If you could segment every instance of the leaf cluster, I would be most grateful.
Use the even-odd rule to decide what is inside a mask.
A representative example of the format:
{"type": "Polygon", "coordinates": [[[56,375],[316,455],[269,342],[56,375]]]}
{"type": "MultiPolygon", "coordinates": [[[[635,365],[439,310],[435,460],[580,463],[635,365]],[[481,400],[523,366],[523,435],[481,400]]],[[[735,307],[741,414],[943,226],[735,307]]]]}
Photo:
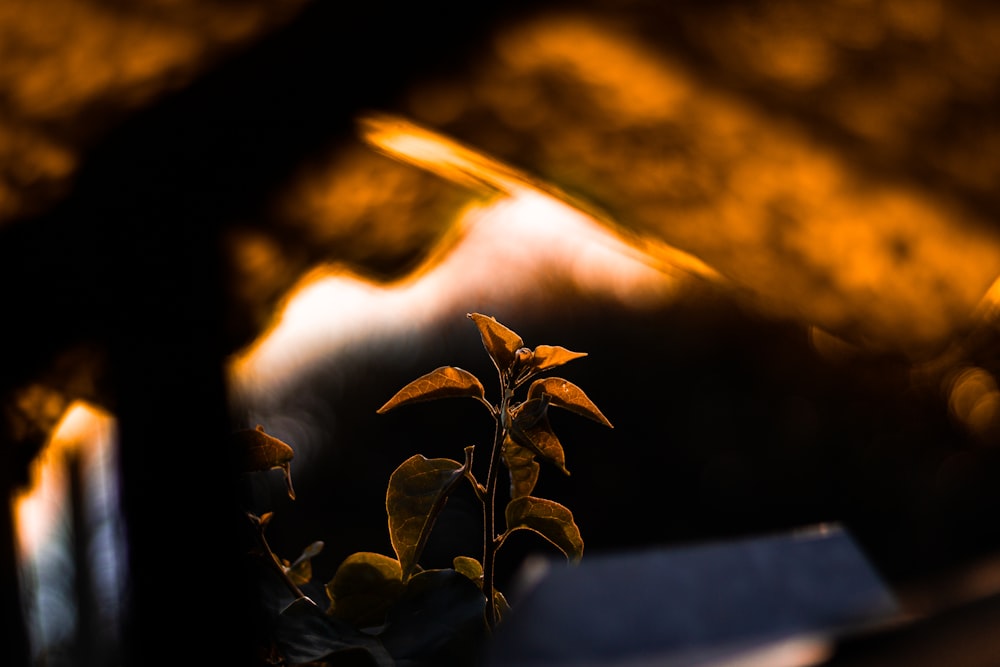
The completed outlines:
{"type": "MultiPolygon", "coordinates": [[[[475,446],[465,447],[462,461],[414,454],[396,468],[387,483],[386,506],[389,534],[395,557],[369,552],[353,553],[340,564],[331,580],[318,588],[312,580],[310,561],[323,547],[317,541],[292,563],[273,554],[263,535],[269,517],[249,516],[256,529],[254,553],[282,604],[274,604],[269,621],[274,657],[288,664],[429,665],[472,664],[479,645],[509,608],[503,595],[494,585],[495,556],[513,532],[525,529],[543,537],[572,561],[582,558],[584,543],[571,511],[559,503],[533,495],[543,462],[568,475],[564,450],[549,421],[548,408],[563,409],[611,427],[610,422],[579,387],[560,377],[540,377],[543,373],[588,355],[559,346],[541,345],[529,350],[520,336],[488,315],[469,313],[498,374],[500,399],[490,403],[483,384],[474,374],[454,366],[442,366],[408,383],[376,411],[381,414],[403,406],[444,398],[467,397],[482,403],[495,423],[484,484],[474,471],[475,446]],[[468,483],[483,507],[483,549],[481,558],[455,555],[452,568],[424,570],[419,561],[436,521],[451,494],[463,483],[468,483]],[[498,528],[495,506],[501,467],[507,471],[507,501],[503,511],[504,527],[498,528]],[[328,600],[324,609],[312,601],[321,595],[328,600]],[[302,590],[311,586],[312,598],[302,590]]],[[[240,433],[237,462],[243,472],[281,468],[285,471],[289,496],[295,498],[288,472],[292,449],[258,428],[240,433]]]]}

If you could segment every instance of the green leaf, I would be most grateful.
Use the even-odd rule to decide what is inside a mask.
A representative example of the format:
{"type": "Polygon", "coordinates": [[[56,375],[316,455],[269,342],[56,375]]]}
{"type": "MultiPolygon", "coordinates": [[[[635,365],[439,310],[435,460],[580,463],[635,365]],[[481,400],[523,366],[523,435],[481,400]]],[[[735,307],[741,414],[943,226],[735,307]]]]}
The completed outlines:
{"type": "Polygon", "coordinates": [[[412,381],[401,389],[376,412],[381,414],[399,406],[419,402],[451,397],[471,397],[484,400],[484,387],[476,376],[460,368],[449,366],[442,366],[412,381]]]}
{"type": "Polygon", "coordinates": [[[504,443],[503,459],[508,469],[510,477],[510,494],[512,498],[530,495],[536,485],[539,474],[540,467],[535,458],[535,453],[528,448],[519,445],[508,436],[504,443]]]}
{"type": "Polygon", "coordinates": [[[495,318],[477,313],[469,313],[468,317],[474,321],[480,332],[483,345],[500,373],[504,374],[508,372],[517,356],[517,352],[524,344],[520,336],[505,326],[497,322],[495,318]]]}
{"type": "Polygon", "coordinates": [[[515,414],[510,427],[509,435],[515,443],[530,450],[539,456],[555,465],[559,470],[568,475],[570,474],[565,465],[565,454],[560,442],[552,430],[547,415],[536,416],[536,411],[532,409],[538,404],[528,400],[520,407],[528,409],[520,409],[515,414]]]}
{"type": "Polygon", "coordinates": [[[481,564],[477,559],[465,556],[456,556],[453,560],[453,565],[454,569],[467,577],[481,588],[483,580],[483,569],[481,564]]]}
{"type": "Polygon", "coordinates": [[[347,557],[340,565],[332,578],[325,587],[330,603],[329,614],[358,628],[377,626],[384,623],[386,611],[403,593],[400,561],[381,554],[370,552],[357,552],[347,557]]]}
{"type": "Polygon", "coordinates": [[[390,476],[386,499],[386,504],[391,542],[401,565],[401,577],[404,584],[414,571],[437,516],[443,507],[451,490],[464,477],[468,462],[464,465],[453,460],[441,458],[428,459],[418,454],[407,459],[390,476]]]}
{"type": "Polygon", "coordinates": [[[529,496],[512,499],[506,509],[507,533],[520,529],[527,529],[539,534],[558,548],[571,560],[578,560],[583,556],[583,541],[572,514],[568,508],[556,502],[529,496]]]}
{"type": "Polygon", "coordinates": [[[229,440],[230,448],[237,469],[241,472],[258,472],[278,468],[283,469],[289,498],[295,498],[290,472],[290,463],[294,456],[294,451],[288,444],[265,432],[263,425],[258,425],[253,429],[241,429],[232,433],[229,440]]]}
{"type": "Polygon", "coordinates": [[[536,372],[540,372],[560,366],[570,361],[587,356],[587,353],[575,352],[561,346],[539,345],[533,350],[530,365],[536,372]]]}
{"type": "Polygon", "coordinates": [[[613,427],[609,420],[605,417],[597,407],[578,386],[564,379],[555,377],[550,377],[534,381],[529,388],[527,396],[529,400],[547,397],[550,405],[565,409],[589,418],[608,427],[613,427]]]}

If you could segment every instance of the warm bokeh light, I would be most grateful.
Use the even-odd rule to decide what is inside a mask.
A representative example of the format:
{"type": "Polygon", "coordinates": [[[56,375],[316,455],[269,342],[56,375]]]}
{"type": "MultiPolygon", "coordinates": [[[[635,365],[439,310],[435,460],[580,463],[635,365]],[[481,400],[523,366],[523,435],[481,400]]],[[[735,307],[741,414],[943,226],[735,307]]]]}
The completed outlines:
{"type": "MultiPolygon", "coordinates": [[[[855,70],[847,52],[886,41],[957,39],[961,19],[928,7],[908,14],[897,2],[884,3],[885,16],[873,3],[834,3],[823,8],[766,1],[754,12],[726,3],[703,10],[678,10],[693,22],[683,27],[706,41],[697,45],[760,88],[757,100],[725,78],[706,77],[647,31],[647,25],[672,15],[608,21],[586,13],[553,13],[513,26],[499,36],[493,54],[470,68],[471,85],[459,104],[434,104],[435,95],[453,101],[459,96],[442,83],[412,95],[411,110],[417,117],[512,164],[530,166],[534,177],[597,202],[617,223],[644,237],[655,237],[696,256],[752,293],[761,306],[777,314],[802,319],[866,347],[901,351],[916,356],[934,353],[970,324],[973,308],[1000,271],[1000,237],[981,213],[956,201],[954,188],[941,181],[928,188],[910,172],[913,164],[886,162],[900,159],[900,147],[919,143],[951,84],[939,79],[959,73],[909,67],[892,51],[884,82],[853,83],[846,75],[855,70]],[[840,141],[827,124],[832,121],[860,138],[840,141]],[[815,100],[796,97],[820,90],[830,104],[816,105],[815,100]],[[777,110],[765,104],[771,95],[782,101],[777,110]],[[451,114],[434,116],[440,106],[448,106],[451,114]],[[829,114],[835,119],[819,121],[813,114],[829,114]],[[887,34],[865,36],[870,27],[887,34]]],[[[990,159],[993,133],[985,128],[969,167],[990,159]]],[[[986,27],[974,31],[985,45],[986,27]]]]}
{"type": "MultiPolygon", "coordinates": [[[[467,189],[467,206],[450,222],[439,221],[439,238],[420,263],[395,282],[372,280],[337,262],[315,268],[287,295],[274,329],[234,363],[236,385],[250,394],[281,386],[321,359],[360,342],[410,332],[463,309],[460,303],[514,303],[554,274],[624,301],[669,298],[667,275],[698,276],[742,289],[766,309],[809,323],[813,348],[829,360],[851,360],[870,350],[893,349],[920,352],[925,344],[936,352],[952,344],[963,329],[990,316],[988,280],[1000,265],[1000,244],[992,233],[965,220],[946,203],[898,185],[862,183],[840,160],[793,127],[773,124],[739,101],[699,87],[673,64],[650,74],[672,98],[644,107],[643,97],[629,97],[633,79],[623,63],[657,68],[656,59],[600,26],[577,20],[543,22],[500,50],[508,60],[530,69],[551,66],[553,57],[566,71],[606,91],[618,88],[631,106],[616,109],[616,118],[628,125],[678,122],[677,109],[697,114],[703,137],[715,137],[716,143],[701,145],[706,160],[733,159],[726,182],[715,184],[715,208],[685,209],[683,217],[654,202],[677,172],[668,169],[664,181],[623,180],[611,172],[608,151],[580,154],[581,162],[601,166],[602,173],[633,198],[622,225],[597,207],[492,156],[398,115],[370,114],[359,118],[359,135],[376,151],[413,167],[407,173],[354,150],[355,162],[337,162],[339,179],[326,173],[331,211],[347,192],[370,207],[382,192],[381,207],[401,215],[420,216],[399,183],[419,184],[408,175],[366,182],[350,178],[352,164],[368,177],[375,164],[382,174],[430,173],[467,189]],[[664,240],[674,238],[715,258],[722,272],[664,240]],[[718,138],[727,137],[756,150],[734,154],[718,138]],[[671,226],[646,224],[657,209],[671,226]],[[494,278],[501,266],[505,281],[501,288],[494,278]],[[588,71],[586,64],[600,61],[599,72],[588,71]],[[384,198],[386,193],[404,194],[399,201],[384,198]]],[[[949,388],[952,416],[980,437],[988,437],[995,418],[991,394],[969,398],[974,383],[949,388]]],[[[648,153],[640,171],[648,177],[672,160],[668,152],[658,156],[648,153]]],[[[411,234],[409,225],[384,221],[381,234],[411,234]]],[[[311,177],[312,202],[320,200],[323,180],[311,177]]],[[[938,356],[938,372],[949,368],[946,356],[938,356]]]]}
{"type": "Polygon", "coordinates": [[[989,3],[930,0],[839,0],[818,6],[772,0],[745,5],[729,3],[707,8],[685,26],[707,53],[746,85],[789,99],[801,100],[807,110],[908,165],[926,164],[974,192],[991,192],[1000,160],[997,128],[985,115],[956,113],[956,100],[975,106],[984,103],[995,88],[1000,62],[994,45],[1000,33],[1000,23],[989,3]]]}
{"type": "Polygon", "coordinates": [[[106,455],[104,450],[110,437],[111,417],[101,410],[77,401],[67,409],[58,422],[48,443],[33,464],[31,488],[18,496],[16,503],[22,557],[38,552],[52,535],[56,527],[53,523],[61,513],[66,491],[65,471],[62,466],[63,460],[67,455],[82,455],[91,458],[106,455]]]}
{"type": "Polygon", "coordinates": [[[722,279],[713,269],[696,258],[656,239],[643,239],[574,207],[563,194],[532,181],[530,177],[488,156],[402,118],[385,115],[369,115],[358,120],[361,135],[377,149],[450,180],[473,186],[466,205],[421,264],[397,281],[377,282],[335,263],[313,269],[285,298],[271,330],[232,362],[233,382],[239,394],[258,398],[290,382],[319,361],[362,342],[421,331],[424,325],[475,310],[497,311],[518,302],[557,297],[568,289],[584,294],[596,293],[636,305],[668,301],[685,278],[722,279]]]}
{"type": "Polygon", "coordinates": [[[13,217],[39,211],[64,192],[77,167],[79,151],[119,117],[191,82],[197,75],[240,46],[286,22],[305,4],[303,0],[231,3],[173,0],[132,5],[72,0],[39,0],[0,3],[0,87],[3,91],[3,115],[0,119],[0,159],[5,165],[0,175],[0,225],[13,217]]]}
{"type": "Polygon", "coordinates": [[[799,636],[748,649],[736,657],[710,662],[711,667],[808,667],[820,665],[833,655],[833,642],[822,636],[799,636]]]}
{"type": "Polygon", "coordinates": [[[680,270],[712,280],[722,280],[717,271],[696,257],[669,245],[657,237],[645,238],[626,230],[588,203],[559,190],[551,184],[533,178],[525,173],[442,135],[397,116],[372,114],[359,118],[359,130],[364,139],[378,149],[406,162],[414,164],[454,182],[520,197],[525,201],[542,202],[535,195],[541,193],[586,213],[604,228],[604,234],[610,238],[616,234],[619,238],[615,242],[620,249],[648,264],[655,265],[668,273],[680,270]]]}
{"type": "Polygon", "coordinates": [[[494,159],[399,117],[374,114],[363,117],[359,120],[360,133],[370,143],[397,158],[438,174],[445,178],[477,188],[484,187],[502,192],[510,193],[524,185],[524,176],[494,159]]]}
{"type": "Polygon", "coordinates": [[[1000,391],[993,375],[981,368],[976,367],[956,368],[949,376],[946,389],[950,414],[976,437],[985,442],[993,442],[1000,431],[1000,391]]]}
{"type": "Polygon", "coordinates": [[[452,234],[442,242],[442,247],[407,278],[387,284],[373,281],[334,265],[315,269],[287,297],[271,331],[233,361],[233,384],[239,394],[254,398],[280,389],[314,364],[362,343],[413,335],[442,318],[462,317],[471,310],[503,311],[518,303],[537,303],[571,289],[583,293],[597,293],[637,305],[670,299],[682,283],[681,277],[662,272],[653,260],[614,236],[587,215],[543,193],[522,187],[517,195],[500,198],[491,203],[471,205],[456,223],[452,234]]]}
{"type": "Polygon", "coordinates": [[[40,654],[72,645],[79,613],[98,614],[102,636],[94,640],[109,642],[115,639],[124,597],[124,556],[115,477],[115,420],[108,412],[78,400],[66,410],[39,456],[33,461],[31,484],[14,499],[22,575],[22,591],[34,651],[40,654]],[[77,577],[89,577],[95,599],[86,601],[77,600],[77,577]],[[75,475],[81,488],[80,507],[72,508],[71,478],[75,475]],[[89,554],[86,563],[74,562],[74,555],[80,548],[89,554]],[[82,523],[72,519],[74,514],[82,518],[82,523]]]}

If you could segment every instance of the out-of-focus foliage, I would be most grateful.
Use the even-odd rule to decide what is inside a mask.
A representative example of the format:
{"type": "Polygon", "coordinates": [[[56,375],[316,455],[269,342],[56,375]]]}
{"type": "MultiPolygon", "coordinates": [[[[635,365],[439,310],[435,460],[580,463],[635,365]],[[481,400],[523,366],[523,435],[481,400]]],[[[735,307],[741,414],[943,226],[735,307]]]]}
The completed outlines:
{"type": "Polygon", "coordinates": [[[752,2],[594,3],[576,11],[549,11],[502,31],[480,60],[470,60],[466,75],[412,90],[407,114],[587,201],[624,227],[690,252],[742,286],[769,312],[801,318],[865,346],[921,355],[936,351],[973,323],[975,306],[1000,272],[1000,244],[994,222],[1000,203],[992,184],[1000,174],[997,60],[993,47],[1000,30],[996,9],[983,2],[942,3],[895,0],[809,4],[756,0],[752,2]]]}
{"type": "Polygon", "coordinates": [[[0,163],[0,227],[9,220],[40,212],[63,195],[71,183],[81,157],[102,135],[127,115],[188,84],[213,65],[290,21],[306,2],[302,0],[233,3],[216,1],[160,0],[138,4],[83,0],[43,0],[36,2],[0,2],[0,104],[0,163]]]}

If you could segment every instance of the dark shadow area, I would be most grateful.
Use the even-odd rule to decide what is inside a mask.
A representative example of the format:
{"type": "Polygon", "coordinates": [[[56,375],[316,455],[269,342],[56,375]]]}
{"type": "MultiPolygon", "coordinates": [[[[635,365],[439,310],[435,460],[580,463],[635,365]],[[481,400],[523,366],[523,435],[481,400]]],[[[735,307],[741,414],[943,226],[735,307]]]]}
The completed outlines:
{"type": "MultiPolygon", "coordinates": [[[[230,428],[223,368],[226,357],[258,332],[247,330],[240,313],[230,308],[222,234],[228,227],[262,210],[290,173],[351,130],[354,113],[387,102],[417,76],[444,67],[477,44],[496,21],[517,11],[517,4],[471,6],[448,2],[403,8],[376,2],[349,6],[315,2],[287,26],[223,62],[190,85],[123,119],[87,146],[68,196],[35,218],[8,221],[0,232],[0,280],[8,319],[0,334],[0,348],[6,351],[0,394],[10,406],[14,390],[50,372],[54,358],[81,345],[92,345],[109,359],[89,369],[95,402],[112,410],[120,421],[123,502],[131,577],[125,663],[144,664],[152,651],[165,663],[184,662],[194,650],[205,663],[245,664],[252,661],[246,585],[237,567],[223,568],[207,578],[203,561],[240,563],[242,556],[235,491],[223,444],[230,428]],[[455,22],[465,25],[460,37],[453,31],[455,22]],[[218,600],[235,602],[220,611],[218,600]]],[[[5,489],[18,486],[46,434],[22,429],[15,414],[8,412],[2,440],[5,489]]],[[[14,630],[8,649],[12,666],[27,661],[23,633],[14,630]]],[[[10,531],[4,531],[4,584],[15,582],[10,531]]],[[[10,628],[22,627],[14,595],[6,596],[10,628]]]]}

